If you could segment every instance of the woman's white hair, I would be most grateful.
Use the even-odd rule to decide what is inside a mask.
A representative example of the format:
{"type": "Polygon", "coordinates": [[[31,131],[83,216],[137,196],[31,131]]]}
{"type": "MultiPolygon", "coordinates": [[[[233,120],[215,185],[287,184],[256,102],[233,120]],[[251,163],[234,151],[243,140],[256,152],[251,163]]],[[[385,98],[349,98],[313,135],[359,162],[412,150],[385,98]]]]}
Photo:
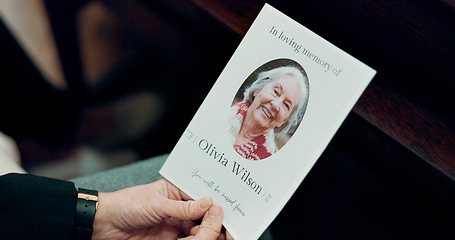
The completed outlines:
{"type": "Polygon", "coordinates": [[[277,81],[281,76],[286,75],[290,75],[296,79],[300,86],[299,100],[294,107],[289,117],[287,122],[282,125],[281,127],[275,128],[275,133],[280,134],[293,133],[298,126],[303,117],[308,103],[309,93],[309,84],[308,79],[306,73],[302,71],[298,68],[294,66],[290,65],[291,66],[285,66],[279,67],[266,71],[259,73],[255,81],[249,86],[245,89],[243,101],[246,101],[252,103],[254,99],[253,93],[260,90],[265,86],[270,83],[277,81]]]}

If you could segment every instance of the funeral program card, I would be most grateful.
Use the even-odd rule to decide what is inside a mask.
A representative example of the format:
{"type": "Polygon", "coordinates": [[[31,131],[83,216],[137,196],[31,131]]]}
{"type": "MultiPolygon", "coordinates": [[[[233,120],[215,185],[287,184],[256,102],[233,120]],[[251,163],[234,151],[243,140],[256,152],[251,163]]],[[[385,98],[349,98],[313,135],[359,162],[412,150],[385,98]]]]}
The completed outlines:
{"type": "Polygon", "coordinates": [[[374,75],[375,71],[270,6],[266,4],[254,22],[173,150],[160,172],[167,179],[195,199],[210,196],[224,208],[224,225],[236,240],[257,239],[282,209],[321,154],[374,75]]]}

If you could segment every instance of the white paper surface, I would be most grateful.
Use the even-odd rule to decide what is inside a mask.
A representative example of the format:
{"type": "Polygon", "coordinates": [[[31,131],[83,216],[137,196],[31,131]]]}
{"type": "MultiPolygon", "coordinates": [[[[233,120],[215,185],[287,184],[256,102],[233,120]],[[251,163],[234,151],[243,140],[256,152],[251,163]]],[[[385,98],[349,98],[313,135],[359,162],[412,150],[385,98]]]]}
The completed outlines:
{"type": "Polygon", "coordinates": [[[210,196],[224,208],[224,225],[236,240],[257,239],[282,209],[321,154],[374,75],[375,71],[286,16],[269,5],[265,5],[225,68],[167,160],[160,173],[194,199],[210,196]],[[303,119],[296,131],[286,144],[270,157],[257,161],[245,159],[235,151],[229,139],[228,130],[230,126],[228,120],[232,102],[240,87],[252,72],[267,63],[277,59],[289,59],[301,65],[307,74],[310,90],[308,104],[303,119]]]}

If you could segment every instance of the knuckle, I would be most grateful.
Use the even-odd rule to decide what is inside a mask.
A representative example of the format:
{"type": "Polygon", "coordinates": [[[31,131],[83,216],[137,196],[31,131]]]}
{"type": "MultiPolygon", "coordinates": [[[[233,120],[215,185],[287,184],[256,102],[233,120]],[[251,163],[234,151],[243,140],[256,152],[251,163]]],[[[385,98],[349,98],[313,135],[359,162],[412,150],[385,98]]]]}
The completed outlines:
{"type": "Polygon", "coordinates": [[[212,221],[203,221],[200,226],[202,228],[213,233],[213,234],[217,234],[217,235],[221,234],[221,229],[216,222],[212,221]]]}
{"type": "Polygon", "coordinates": [[[183,213],[185,217],[190,218],[192,217],[194,212],[193,207],[192,201],[186,201],[185,202],[184,201],[182,206],[183,210],[183,213]]]}

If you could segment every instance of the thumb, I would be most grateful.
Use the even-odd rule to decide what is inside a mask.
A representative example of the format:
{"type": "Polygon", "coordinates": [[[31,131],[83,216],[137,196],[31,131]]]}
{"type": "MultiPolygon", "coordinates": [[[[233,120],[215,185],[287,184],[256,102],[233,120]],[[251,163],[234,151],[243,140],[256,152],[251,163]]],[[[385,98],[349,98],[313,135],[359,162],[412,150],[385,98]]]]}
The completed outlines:
{"type": "Polygon", "coordinates": [[[181,201],[171,200],[164,204],[163,209],[163,213],[170,217],[182,220],[194,220],[201,219],[208,210],[212,205],[213,201],[210,197],[206,197],[195,201],[181,201]]]}
{"type": "Polygon", "coordinates": [[[224,215],[221,206],[214,204],[209,210],[202,220],[202,223],[198,226],[196,231],[197,231],[194,237],[194,239],[201,239],[212,240],[218,239],[221,233],[223,218],[224,215]]]}

